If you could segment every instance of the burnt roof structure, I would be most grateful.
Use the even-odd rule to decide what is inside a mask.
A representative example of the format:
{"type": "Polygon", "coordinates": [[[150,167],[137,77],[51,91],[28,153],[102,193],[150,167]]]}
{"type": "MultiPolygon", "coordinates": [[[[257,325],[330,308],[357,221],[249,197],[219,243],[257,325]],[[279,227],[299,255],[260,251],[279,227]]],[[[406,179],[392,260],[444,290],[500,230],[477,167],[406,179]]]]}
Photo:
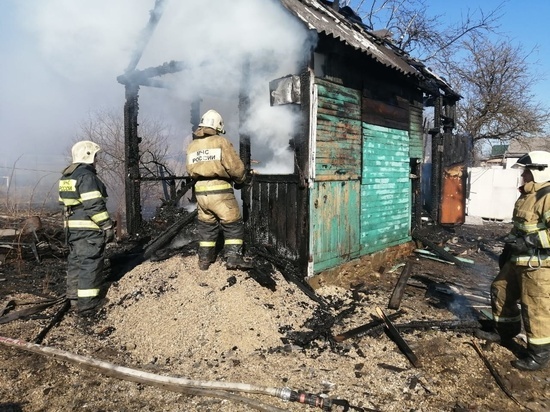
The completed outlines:
{"type": "MultiPolygon", "coordinates": [[[[326,56],[328,64],[324,73],[316,72],[314,57],[307,55],[305,65],[286,84],[296,88],[301,101],[295,101],[302,116],[303,126],[293,138],[295,172],[291,175],[265,175],[257,179],[248,200],[243,197],[243,213],[245,220],[250,216],[251,240],[267,240],[286,258],[301,260],[301,268],[308,265],[311,272],[316,239],[312,217],[312,196],[320,194],[323,186],[329,191],[346,189],[346,195],[353,192],[347,189],[353,181],[353,190],[369,184],[362,158],[366,149],[362,145],[366,133],[374,133],[374,140],[380,139],[381,145],[386,143],[376,127],[396,131],[396,139],[409,146],[399,148],[401,166],[399,179],[406,182],[395,196],[411,196],[410,177],[416,175],[422,158],[422,113],[427,101],[434,109],[434,126],[430,131],[434,156],[431,197],[441,199],[443,169],[448,165],[440,149],[451,137],[454,126],[455,104],[460,98],[447,82],[423,64],[395,46],[385,33],[371,30],[348,8],[340,10],[331,2],[315,0],[278,0],[290,18],[296,18],[319,37],[314,54],[326,56]],[[252,207],[261,211],[249,210],[251,199],[257,199],[252,207]],[[320,103],[310,98],[318,91],[320,103]],[[286,200],[289,204],[273,206],[286,200]]],[[[167,87],[160,76],[185,70],[185,62],[173,61],[142,70],[136,70],[140,56],[160,18],[166,0],[157,0],[148,25],[143,32],[137,49],[127,70],[117,80],[126,87],[125,132],[127,176],[126,181],[126,216],[127,230],[130,235],[138,234],[141,226],[138,118],[138,94],[140,86],[167,87]]],[[[406,226],[410,216],[403,218],[402,230],[390,240],[381,235],[374,243],[358,245],[359,249],[344,252],[332,260],[337,262],[380,250],[384,247],[401,244],[409,238],[406,226]]],[[[250,166],[250,137],[241,134],[240,152],[246,165],[250,166]]],[[[382,234],[387,228],[372,229],[364,226],[357,239],[372,241],[376,230],[382,234]]],[[[190,101],[191,123],[195,124],[200,108],[195,101],[190,101]]],[[[247,95],[242,93],[239,104],[239,114],[247,111],[247,95]]],[[[413,181],[412,194],[414,204],[419,197],[419,183],[413,181]]],[[[382,151],[369,151],[375,162],[382,158],[382,151]]],[[[416,219],[420,221],[419,203],[411,206],[416,219]]],[[[316,223],[330,220],[330,216],[318,215],[316,223]]],[[[334,192],[322,197],[326,199],[342,194],[334,192]]],[[[366,210],[360,206],[350,212],[362,213],[366,210]]],[[[388,211],[384,204],[376,204],[376,208],[388,211]]],[[[360,195],[351,194],[356,200],[361,201],[360,195]]],[[[353,216],[358,221],[368,216],[353,216]]],[[[243,61],[243,71],[248,66],[243,61]]]]}
{"type": "Polygon", "coordinates": [[[305,23],[309,29],[333,38],[370,57],[386,67],[399,72],[408,77],[414,78],[422,88],[431,93],[439,93],[448,97],[461,98],[447,82],[428,68],[420,61],[411,57],[402,50],[396,47],[387,36],[379,35],[374,31],[359,23],[359,16],[349,17],[353,11],[347,6],[347,17],[342,14],[341,10],[337,11],[333,8],[326,6],[332,2],[312,0],[280,0],[283,5],[295,16],[305,23]]]}

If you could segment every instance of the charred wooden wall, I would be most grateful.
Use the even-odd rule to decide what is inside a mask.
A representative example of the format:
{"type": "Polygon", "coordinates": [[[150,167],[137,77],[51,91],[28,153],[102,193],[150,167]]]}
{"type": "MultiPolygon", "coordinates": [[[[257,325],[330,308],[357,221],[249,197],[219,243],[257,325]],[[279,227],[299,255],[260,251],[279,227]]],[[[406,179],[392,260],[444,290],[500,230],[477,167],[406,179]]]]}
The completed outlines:
{"type": "Polygon", "coordinates": [[[362,156],[361,101],[360,90],[315,77],[315,90],[317,98],[312,116],[316,121],[313,146],[314,158],[314,173],[310,188],[310,210],[309,219],[310,249],[309,254],[313,263],[312,271],[316,273],[360,256],[360,183],[362,156]]]}
{"type": "Polygon", "coordinates": [[[296,263],[300,263],[300,254],[307,246],[306,226],[307,216],[304,207],[307,202],[307,192],[297,175],[259,175],[254,177],[249,193],[250,210],[246,224],[248,229],[247,231],[251,244],[268,248],[278,255],[296,263]]]}

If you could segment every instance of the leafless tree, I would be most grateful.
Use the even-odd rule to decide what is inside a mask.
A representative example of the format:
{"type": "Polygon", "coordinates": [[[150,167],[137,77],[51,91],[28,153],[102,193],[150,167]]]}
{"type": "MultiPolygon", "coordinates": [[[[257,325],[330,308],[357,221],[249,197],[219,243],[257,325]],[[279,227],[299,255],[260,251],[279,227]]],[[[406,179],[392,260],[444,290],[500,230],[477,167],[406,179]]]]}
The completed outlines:
{"type": "Polygon", "coordinates": [[[515,46],[506,41],[494,43],[480,37],[463,42],[463,58],[450,61],[452,70],[447,70],[453,84],[463,97],[460,103],[457,121],[457,132],[472,136],[475,146],[479,149],[480,145],[488,142],[507,143],[515,139],[526,139],[540,137],[544,134],[550,120],[550,109],[537,101],[534,91],[538,78],[527,61],[529,55],[519,46],[515,46]]]}
{"type": "Polygon", "coordinates": [[[444,76],[463,97],[457,107],[457,133],[465,134],[474,140],[474,151],[491,142],[508,142],[514,139],[540,136],[548,129],[550,109],[537,102],[534,89],[538,80],[534,65],[530,65],[527,60],[530,55],[520,46],[513,46],[509,40],[497,32],[504,3],[486,13],[480,8],[458,16],[455,24],[445,25],[441,15],[430,15],[426,0],[358,0],[351,3],[358,15],[374,30],[385,29],[390,31],[392,42],[412,57],[419,59],[444,76]]]}
{"type": "MultiPolygon", "coordinates": [[[[110,203],[115,206],[116,214],[125,215],[125,152],[124,121],[123,114],[113,110],[102,109],[89,113],[88,118],[80,124],[80,129],[74,141],[91,140],[100,145],[102,149],[100,153],[97,168],[100,175],[108,189],[110,203]]],[[[153,119],[141,118],[139,126],[139,134],[141,139],[140,148],[140,172],[142,177],[156,177],[163,173],[171,173],[165,165],[169,147],[168,140],[170,128],[160,121],[153,119]]],[[[161,186],[159,182],[149,181],[143,183],[141,187],[141,198],[143,202],[161,197],[161,186]]]]}
{"type": "Polygon", "coordinates": [[[374,30],[385,29],[391,33],[393,43],[399,48],[424,62],[439,61],[450,52],[456,49],[460,40],[466,37],[479,36],[497,29],[502,7],[500,6],[487,13],[480,9],[474,11],[468,10],[465,15],[457,16],[457,21],[449,24],[442,23],[445,19],[440,15],[430,15],[426,0],[359,0],[354,2],[356,11],[366,24],[374,30]]]}

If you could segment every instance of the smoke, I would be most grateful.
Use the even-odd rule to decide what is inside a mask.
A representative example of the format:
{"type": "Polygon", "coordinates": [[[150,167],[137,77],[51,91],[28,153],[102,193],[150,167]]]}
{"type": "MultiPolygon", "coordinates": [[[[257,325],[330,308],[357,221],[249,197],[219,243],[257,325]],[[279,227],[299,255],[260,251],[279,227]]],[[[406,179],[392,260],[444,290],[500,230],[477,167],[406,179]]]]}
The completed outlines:
{"type": "Polygon", "coordinates": [[[247,85],[246,95],[250,101],[250,107],[241,130],[251,136],[251,151],[259,172],[286,173],[293,171],[293,157],[287,148],[298,119],[296,112],[292,107],[270,107],[269,102],[269,80],[302,70],[316,38],[275,0],[240,0],[228,2],[223,0],[213,0],[206,2],[181,3],[174,1],[168,3],[163,16],[142,58],[141,67],[154,67],[171,60],[182,61],[185,68],[181,73],[163,77],[173,86],[171,93],[180,103],[180,111],[172,114],[185,121],[181,126],[189,128],[189,103],[197,97],[202,99],[201,112],[212,108],[218,110],[224,118],[229,138],[236,144],[239,131],[238,115],[239,93],[245,81],[247,85]]]}
{"type": "Polygon", "coordinates": [[[91,2],[80,0],[50,0],[46,2],[38,0],[18,2],[17,16],[22,25],[34,38],[37,43],[41,57],[48,68],[64,79],[74,83],[102,81],[116,87],[116,81],[113,77],[114,73],[121,73],[129,62],[129,57],[135,46],[137,34],[145,25],[148,20],[148,10],[153,7],[154,1],[110,0],[95,0],[91,2]]]}
{"type": "MultiPolygon", "coordinates": [[[[239,132],[250,135],[253,167],[261,173],[292,173],[294,155],[289,149],[289,140],[293,138],[299,122],[297,105],[270,107],[269,82],[273,79],[302,72],[316,42],[316,34],[305,27],[276,0],[214,0],[192,1],[167,0],[164,12],[135,69],[142,70],[172,61],[183,62],[184,71],[159,77],[169,88],[140,87],[139,118],[154,119],[164,123],[172,134],[168,139],[170,168],[180,174],[184,169],[184,149],[192,133],[190,117],[191,102],[199,97],[202,113],[211,108],[220,112],[224,118],[228,137],[237,148],[239,132]],[[243,121],[239,106],[239,94],[244,83],[250,107],[243,121]]],[[[3,94],[0,104],[0,119],[3,148],[0,154],[0,186],[5,189],[3,181],[21,182],[34,178],[48,191],[53,187],[67,161],[65,156],[89,113],[104,110],[123,110],[125,99],[124,86],[116,81],[123,74],[135,55],[141,35],[148,24],[156,0],[24,0],[7,0],[2,3],[0,22],[4,34],[0,39],[1,67],[0,88],[3,94]]]]}

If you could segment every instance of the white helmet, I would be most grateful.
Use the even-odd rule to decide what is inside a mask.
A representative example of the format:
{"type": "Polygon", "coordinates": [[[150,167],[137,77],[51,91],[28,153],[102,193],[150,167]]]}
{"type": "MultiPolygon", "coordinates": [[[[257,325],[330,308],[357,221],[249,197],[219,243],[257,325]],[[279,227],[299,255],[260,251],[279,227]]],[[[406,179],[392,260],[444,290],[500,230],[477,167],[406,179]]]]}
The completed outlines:
{"type": "Polygon", "coordinates": [[[205,113],[204,113],[198,126],[209,127],[214,129],[221,134],[225,134],[223,118],[221,116],[217,111],[213,110],[209,110],[205,113]]]}
{"type": "Polygon", "coordinates": [[[534,182],[538,183],[542,183],[550,181],[550,152],[542,151],[532,151],[521,157],[518,160],[511,168],[516,168],[529,169],[532,173],[534,182]]]}
{"type": "Polygon", "coordinates": [[[95,154],[101,150],[99,145],[91,141],[80,141],[73,145],[72,150],[72,163],[79,163],[94,164],[95,154]]]}

